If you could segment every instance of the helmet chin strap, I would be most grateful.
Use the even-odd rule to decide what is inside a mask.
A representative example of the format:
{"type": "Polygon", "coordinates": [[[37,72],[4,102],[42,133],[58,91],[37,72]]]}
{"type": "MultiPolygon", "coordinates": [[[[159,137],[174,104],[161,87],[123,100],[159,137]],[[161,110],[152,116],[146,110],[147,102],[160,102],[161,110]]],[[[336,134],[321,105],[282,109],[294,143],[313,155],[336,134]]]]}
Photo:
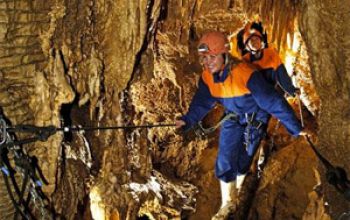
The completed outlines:
{"type": "Polygon", "coordinates": [[[223,53],[224,59],[224,65],[227,65],[229,62],[229,55],[225,53],[224,55],[223,53]]]}

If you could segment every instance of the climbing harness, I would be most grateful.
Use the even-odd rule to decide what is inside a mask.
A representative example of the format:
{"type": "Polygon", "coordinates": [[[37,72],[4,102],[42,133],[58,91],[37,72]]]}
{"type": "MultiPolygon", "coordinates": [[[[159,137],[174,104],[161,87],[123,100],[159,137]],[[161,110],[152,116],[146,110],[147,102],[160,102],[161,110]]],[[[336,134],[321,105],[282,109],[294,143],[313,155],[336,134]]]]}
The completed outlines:
{"type": "Polygon", "coordinates": [[[319,159],[325,167],[326,169],[326,177],[327,181],[337,189],[337,191],[344,195],[347,200],[350,201],[350,182],[347,178],[347,176],[346,172],[343,168],[339,167],[334,167],[326,158],[322,156],[315,146],[311,141],[307,135],[306,138],[309,144],[319,159]]]}
{"type": "Polygon", "coordinates": [[[34,207],[41,212],[41,219],[54,219],[54,213],[49,207],[49,201],[43,192],[42,189],[43,184],[48,184],[43,175],[37,163],[36,157],[30,156],[23,151],[22,145],[32,143],[38,141],[47,141],[48,138],[58,132],[90,131],[101,130],[133,129],[142,128],[171,127],[175,127],[177,124],[159,124],[149,125],[127,126],[85,127],[74,127],[70,126],[60,127],[51,126],[41,127],[30,125],[17,125],[13,127],[9,127],[8,124],[0,113],[0,168],[10,198],[14,206],[15,210],[14,219],[17,219],[18,215],[20,215],[21,219],[35,219],[34,215],[30,209],[34,207]],[[16,133],[23,133],[32,134],[34,136],[20,140],[16,139],[16,133]],[[19,176],[15,174],[21,174],[22,180],[21,188],[16,180],[19,176]]]}
{"type": "Polygon", "coordinates": [[[255,112],[251,114],[251,116],[250,117],[248,113],[245,113],[245,116],[247,124],[245,131],[245,144],[247,149],[248,147],[251,142],[252,137],[251,130],[253,128],[257,130],[258,130],[265,124],[261,121],[257,120],[255,120],[255,117],[256,113],[255,112]]]}
{"type": "Polygon", "coordinates": [[[230,113],[225,114],[220,120],[218,123],[211,127],[207,128],[204,127],[202,121],[199,121],[193,128],[194,131],[197,137],[203,137],[213,132],[218,128],[226,121],[228,120],[237,121],[239,120],[239,116],[235,113],[234,112],[230,112],[230,113]]]}
{"type": "MultiPolygon", "coordinates": [[[[203,137],[213,132],[222,125],[225,121],[229,120],[234,121],[239,121],[239,115],[233,112],[229,112],[229,113],[224,114],[222,118],[220,119],[218,123],[211,127],[205,128],[202,121],[200,121],[192,128],[197,136],[199,137],[203,137]]],[[[247,128],[251,128],[253,127],[257,129],[261,128],[264,124],[263,122],[256,120],[254,120],[255,116],[255,113],[251,113],[253,114],[249,117],[249,115],[247,114],[245,114],[246,119],[247,123],[247,128]]],[[[246,135],[250,136],[249,131],[247,131],[248,133],[246,135]]],[[[246,144],[248,145],[249,141],[249,137],[246,144]]]]}

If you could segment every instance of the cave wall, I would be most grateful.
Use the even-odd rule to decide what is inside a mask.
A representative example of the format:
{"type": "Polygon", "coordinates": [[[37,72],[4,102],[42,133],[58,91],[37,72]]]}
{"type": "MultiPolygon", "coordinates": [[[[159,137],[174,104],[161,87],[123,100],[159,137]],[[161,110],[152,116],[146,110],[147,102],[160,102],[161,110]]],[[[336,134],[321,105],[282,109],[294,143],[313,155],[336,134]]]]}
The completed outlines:
{"type": "MultiPolygon", "coordinates": [[[[140,66],[142,52],[146,50],[157,27],[157,22],[164,7],[164,1],[117,2],[113,1],[80,1],[38,2],[22,1],[8,2],[1,2],[2,11],[1,72],[1,105],[5,115],[13,125],[25,123],[39,126],[50,125],[56,126],[78,124],[87,126],[129,124],[144,122],[134,117],[128,87],[138,69],[150,67],[154,64],[140,66]]],[[[151,154],[147,141],[147,132],[138,130],[132,131],[112,131],[74,134],[68,139],[61,134],[54,135],[48,142],[24,146],[30,154],[38,158],[39,164],[49,184],[43,189],[50,198],[52,207],[58,215],[70,219],[80,215],[78,206],[84,207],[81,212],[89,210],[91,200],[92,216],[98,219],[100,215],[117,216],[121,219],[135,219],[140,209],[147,213],[153,211],[155,215],[179,216],[182,209],[192,210],[196,189],[191,185],[179,182],[173,183],[152,169],[151,154]],[[157,185],[163,187],[162,196],[157,185]],[[185,203],[184,196],[189,199],[185,203]]],[[[2,209],[3,216],[13,216],[13,207],[9,206],[2,209]]],[[[1,192],[6,192],[3,183],[1,192]]],[[[152,70],[145,73],[152,75],[152,70]]]]}
{"type": "MultiPolygon", "coordinates": [[[[60,11],[55,9],[49,15],[51,2],[47,1],[37,1],[33,2],[29,1],[0,1],[1,9],[1,16],[0,59],[1,67],[0,71],[1,77],[1,99],[0,104],[6,117],[11,121],[13,125],[20,124],[30,124],[39,126],[60,125],[60,116],[59,112],[62,104],[71,102],[75,95],[65,76],[64,66],[63,61],[58,51],[50,47],[50,41],[52,34],[50,27],[54,22],[55,19],[61,15],[60,11]]],[[[55,189],[57,171],[59,170],[60,162],[62,134],[57,134],[56,138],[51,138],[45,143],[37,143],[24,146],[26,152],[38,158],[38,163],[48,182],[44,189],[48,195],[51,195],[55,189]]],[[[14,206],[1,206],[2,219],[12,215],[14,206]]],[[[5,203],[9,201],[8,195],[3,198],[5,203]]],[[[3,183],[1,186],[2,191],[6,190],[3,183]]],[[[25,135],[19,135],[19,138],[25,138],[25,135]]]]}
{"type": "MultiPolygon", "coordinates": [[[[125,88],[134,70],[135,62],[138,53],[145,40],[145,34],[151,19],[153,6],[149,1],[131,2],[93,1],[1,1],[1,105],[5,115],[14,124],[31,124],[39,126],[53,125],[60,126],[63,118],[71,120],[76,124],[91,125],[102,120],[105,124],[123,120],[119,117],[120,109],[118,93],[125,88]],[[63,104],[67,104],[68,112],[62,115],[63,104]]],[[[98,170],[102,159],[104,147],[114,145],[126,145],[126,141],[122,139],[113,142],[111,133],[106,133],[101,137],[94,138],[95,134],[90,135],[89,143],[98,140],[93,145],[85,145],[86,137],[74,135],[73,141],[62,144],[63,134],[56,134],[44,143],[38,143],[24,146],[30,155],[36,156],[48,183],[44,190],[48,196],[52,195],[52,202],[56,212],[71,220],[76,214],[78,204],[83,204],[83,200],[87,193],[87,187],[90,181],[91,155],[91,150],[94,158],[93,166],[98,170]]],[[[119,148],[115,155],[125,159],[127,152],[124,148],[119,148]]],[[[127,162],[117,160],[114,165],[122,169],[127,162]]],[[[11,215],[12,211],[3,206],[5,213],[11,215]]]]}
{"type": "MultiPolygon", "coordinates": [[[[349,103],[349,50],[350,34],[344,30],[348,27],[350,4],[348,1],[306,1],[301,4],[300,18],[299,22],[302,35],[308,49],[311,72],[315,83],[315,87],[321,101],[320,115],[318,120],[319,124],[318,136],[320,141],[319,147],[321,152],[335,165],[345,168],[348,173],[350,170],[350,165],[348,161],[349,155],[349,134],[350,130],[349,113],[350,108],[349,103]]],[[[333,216],[339,216],[340,213],[349,210],[349,203],[345,201],[343,196],[336,192],[333,187],[328,185],[325,189],[326,201],[330,204],[329,209],[333,216]]]]}

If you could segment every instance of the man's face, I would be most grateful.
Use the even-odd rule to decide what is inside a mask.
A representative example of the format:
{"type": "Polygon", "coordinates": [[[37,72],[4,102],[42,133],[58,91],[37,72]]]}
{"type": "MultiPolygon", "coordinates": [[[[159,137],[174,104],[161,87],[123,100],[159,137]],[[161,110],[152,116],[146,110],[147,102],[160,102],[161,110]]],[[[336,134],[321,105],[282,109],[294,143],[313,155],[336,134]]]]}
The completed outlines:
{"type": "Polygon", "coordinates": [[[260,37],[258,36],[252,36],[249,40],[247,44],[248,49],[252,51],[258,51],[262,49],[262,42],[260,37]]]}
{"type": "Polygon", "coordinates": [[[200,62],[204,67],[206,69],[212,74],[220,71],[225,61],[224,58],[223,54],[213,55],[206,54],[202,54],[199,56],[200,62]]]}

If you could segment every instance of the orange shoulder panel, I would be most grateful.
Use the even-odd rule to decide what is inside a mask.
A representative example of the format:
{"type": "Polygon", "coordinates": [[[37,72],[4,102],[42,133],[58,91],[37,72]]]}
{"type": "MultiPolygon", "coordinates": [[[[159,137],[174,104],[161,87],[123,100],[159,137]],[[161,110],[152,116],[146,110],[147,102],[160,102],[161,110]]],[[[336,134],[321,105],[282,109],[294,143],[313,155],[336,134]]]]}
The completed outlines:
{"type": "Polygon", "coordinates": [[[250,93],[250,92],[246,85],[251,75],[255,69],[249,64],[243,62],[232,68],[230,75],[229,74],[224,82],[215,82],[212,74],[207,71],[203,71],[202,78],[204,82],[208,87],[212,96],[218,98],[232,98],[242,96],[250,93]]]}
{"type": "Polygon", "coordinates": [[[278,53],[276,49],[272,48],[265,48],[263,54],[264,52],[263,57],[261,60],[259,60],[252,63],[260,70],[272,68],[273,70],[277,70],[277,69],[282,63],[278,53]]]}
{"type": "Polygon", "coordinates": [[[240,96],[251,93],[247,87],[247,83],[251,76],[254,71],[256,70],[253,65],[250,64],[246,62],[243,62],[239,64],[234,68],[233,69],[231,75],[235,76],[234,77],[234,88],[236,96],[240,96]]]}
{"type": "Polygon", "coordinates": [[[244,60],[246,62],[250,62],[251,54],[250,53],[246,53],[242,58],[242,60],[244,60]]]}

